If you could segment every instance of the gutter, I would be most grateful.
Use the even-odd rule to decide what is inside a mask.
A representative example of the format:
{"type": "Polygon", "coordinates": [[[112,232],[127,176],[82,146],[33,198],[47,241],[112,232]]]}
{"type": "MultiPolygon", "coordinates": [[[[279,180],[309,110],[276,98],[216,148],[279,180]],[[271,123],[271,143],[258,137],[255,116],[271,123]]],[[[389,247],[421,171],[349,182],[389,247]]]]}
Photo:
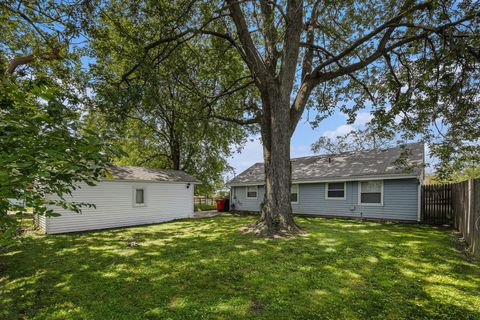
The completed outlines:
{"type": "MultiPolygon", "coordinates": [[[[334,177],[318,179],[298,179],[292,180],[292,184],[305,184],[312,183],[339,182],[355,181],[378,180],[401,179],[409,179],[413,178],[417,179],[421,179],[421,173],[419,174],[406,174],[388,175],[366,176],[361,176],[339,177],[334,177]]],[[[248,182],[242,183],[243,182],[234,183],[236,182],[226,184],[227,187],[245,186],[264,185],[264,181],[255,181],[253,182],[248,182]]]]}
{"type": "Polygon", "coordinates": [[[202,184],[201,182],[197,181],[171,181],[151,180],[147,180],[127,179],[102,179],[98,181],[101,182],[130,182],[149,183],[157,183],[184,184],[188,183],[197,185],[202,184]]]}

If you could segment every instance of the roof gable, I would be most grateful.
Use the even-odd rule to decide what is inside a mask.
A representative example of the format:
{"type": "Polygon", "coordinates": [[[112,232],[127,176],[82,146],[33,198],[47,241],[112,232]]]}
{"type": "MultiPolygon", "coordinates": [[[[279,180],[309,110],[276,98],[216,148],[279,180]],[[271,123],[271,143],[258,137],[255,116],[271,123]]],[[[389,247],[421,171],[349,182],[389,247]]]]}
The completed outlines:
{"type": "MultiPolygon", "coordinates": [[[[292,181],[306,181],[304,182],[319,180],[359,177],[372,176],[400,176],[408,174],[418,176],[423,171],[424,157],[424,147],[423,143],[414,143],[405,145],[408,154],[407,163],[407,167],[400,167],[395,163],[401,155],[403,148],[399,147],[377,150],[362,151],[345,153],[334,155],[327,155],[311,156],[292,159],[292,181]]],[[[231,180],[228,184],[247,184],[256,183],[263,184],[264,180],[264,167],[263,163],[257,163],[252,166],[231,180]]]]}

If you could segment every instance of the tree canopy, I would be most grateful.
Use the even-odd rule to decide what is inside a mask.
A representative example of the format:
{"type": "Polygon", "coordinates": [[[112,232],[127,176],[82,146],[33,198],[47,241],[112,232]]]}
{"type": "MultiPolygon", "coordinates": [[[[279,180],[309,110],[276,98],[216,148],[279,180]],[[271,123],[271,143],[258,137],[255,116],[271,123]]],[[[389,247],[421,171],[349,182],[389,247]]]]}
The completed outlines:
{"type": "Polygon", "coordinates": [[[367,126],[367,127],[363,129],[353,130],[345,134],[334,137],[322,136],[312,145],[312,151],[315,153],[320,153],[335,154],[356,151],[381,149],[395,146],[396,142],[394,137],[381,135],[375,132],[372,128],[367,126]]]}
{"type": "Polygon", "coordinates": [[[105,152],[110,148],[97,133],[86,129],[82,120],[82,78],[77,54],[69,49],[70,39],[78,34],[69,21],[75,11],[65,11],[65,6],[48,1],[33,2],[8,1],[0,3],[0,16],[5,17],[0,28],[0,213],[0,248],[10,245],[20,228],[11,214],[24,212],[28,208],[32,208],[37,215],[55,215],[48,205],[55,205],[77,211],[87,204],[67,201],[65,197],[81,183],[93,184],[105,174],[105,168],[109,162],[105,152]],[[47,195],[56,195],[58,200],[47,200],[47,195]]]}

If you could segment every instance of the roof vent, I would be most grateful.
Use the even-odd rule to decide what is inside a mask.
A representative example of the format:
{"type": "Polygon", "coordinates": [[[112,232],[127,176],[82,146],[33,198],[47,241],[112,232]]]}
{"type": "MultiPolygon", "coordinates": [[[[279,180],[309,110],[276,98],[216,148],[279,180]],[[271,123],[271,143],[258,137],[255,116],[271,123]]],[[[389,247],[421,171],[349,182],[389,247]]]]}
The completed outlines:
{"type": "Polygon", "coordinates": [[[331,157],[328,157],[328,163],[330,164],[332,160],[331,157]]]}

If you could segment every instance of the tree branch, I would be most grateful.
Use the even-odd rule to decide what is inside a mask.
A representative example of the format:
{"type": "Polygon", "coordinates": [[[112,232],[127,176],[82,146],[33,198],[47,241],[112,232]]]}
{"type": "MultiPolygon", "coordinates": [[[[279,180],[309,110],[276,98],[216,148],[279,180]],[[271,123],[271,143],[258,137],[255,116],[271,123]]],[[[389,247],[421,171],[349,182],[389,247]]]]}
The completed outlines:
{"type": "Polygon", "coordinates": [[[188,39],[184,39],[181,43],[182,43],[188,40],[194,35],[199,33],[208,25],[212,22],[224,16],[220,15],[211,18],[202,25],[199,29],[193,28],[189,28],[175,35],[159,39],[148,44],[143,47],[143,53],[142,58],[125,73],[121,77],[122,81],[124,81],[139,67],[148,56],[149,51],[163,44],[170,43],[178,40],[190,34],[192,35],[188,39]]]}
{"type": "Polygon", "coordinates": [[[432,1],[425,1],[427,2],[420,3],[404,11],[375,29],[371,32],[361,37],[355,41],[347,48],[342,52],[335,56],[329,59],[316,67],[313,73],[317,73],[325,67],[339,60],[348,55],[354,51],[360,46],[374,37],[386,29],[399,22],[403,18],[409,14],[415,11],[423,9],[429,7],[432,3],[432,1]]]}
{"type": "Polygon", "coordinates": [[[431,30],[428,30],[412,36],[404,38],[388,46],[386,46],[392,32],[395,27],[391,27],[389,28],[380,42],[375,52],[364,60],[351,64],[337,70],[324,73],[319,72],[315,75],[317,84],[344,75],[357,71],[367,66],[382,56],[402,46],[418,40],[426,38],[433,33],[438,33],[447,28],[475,18],[475,15],[472,14],[454,22],[448,23],[437,27],[431,30]]]}
{"type": "Polygon", "coordinates": [[[284,46],[282,63],[280,70],[279,78],[281,87],[281,94],[285,95],[285,98],[289,99],[293,87],[299,53],[299,44],[303,26],[303,1],[297,0],[289,0],[287,3],[287,11],[286,13],[287,17],[284,41],[284,46]]]}
{"type": "Polygon", "coordinates": [[[214,36],[220,38],[224,39],[230,43],[238,52],[244,61],[245,62],[247,62],[247,57],[246,57],[245,53],[241,47],[235,40],[235,39],[228,34],[226,34],[214,31],[208,30],[201,30],[200,33],[214,36]]]}
{"type": "Polygon", "coordinates": [[[290,135],[292,135],[295,130],[297,124],[300,119],[306,104],[309,98],[312,91],[315,86],[312,81],[304,81],[301,85],[298,91],[294,101],[290,109],[290,135]]]}
{"type": "MultiPolygon", "coordinates": [[[[440,34],[447,28],[457,25],[475,18],[474,13],[456,21],[444,24],[435,28],[431,28],[421,33],[404,38],[387,46],[392,34],[396,27],[395,22],[399,23],[398,18],[406,15],[406,11],[396,17],[391,19],[373,32],[361,38],[340,54],[333,56],[324,48],[307,43],[302,43],[303,46],[307,46],[314,49],[317,49],[332,57],[315,69],[310,76],[306,76],[291,107],[290,113],[291,121],[291,132],[292,134],[302,114],[310,94],[314,87],[321,83],[346,75],[350,75],[355,72],[364,68],[375,61],[379,58],[388,54],[398,48],[410,43],[427,38],[433,33],[440,34]],[[339,60],[350,53],[356,48],[386,28],[386,31],[380,40],[376,49],[371,55],[364,59],[346,66],[339,64],[339,60]],[[339,69],[322,73],[321,68],[332,63],[339,65],[339,69]]],[[[431,2],[425,2],[406,10],[410,13],[421,8],[428,6],[431,2]]]]}
{"type": "Polygon", "coordinates": [[[15,58],[9,61],[7,68],[4,75],[11,76],[19,66],[28,64],[32,63],[39,57],[44,60],[48,61],[61,59],[61,57],[58,52],[58,50],[53,51],[55,52],[48,53],[44,53],[37,55],[28,55],[15,58]]]}
{"type": "Polygon", "coordinates": [[[232,122],[241,125],[246,125],[257,124],[259,123],[259,119],[255,117],[256,118],[246,119],[239,119],[221,116],[222,115],[211,115],[211,117],[224,121],[232,122]]]}
{"type": "Polygon", "coordinates": [[[278,52],[276,47],[277,41],[277,31],[275,27],[274,8],[274,4],[267,0],[260,0],[260,4],[261,12],[263,18],[264,30],[266,64],[268,69],[271,74],[275,74],[276,70],[278,52]]]}
{"type": "Polygon", "coordinates": [[[314,30],[317,13],[318,8],[320,1],[316,1],[311,12],[311,17],[307,24],[306,37],[306,43],[300,43],[300,46],[306,45],[305,55],[303,60],[302,69],[301,80],[305,79],[306,75],[310,73],[312,69],[313,58],[314,54],[314,43],[315,35],[314,30]]]}
{"type": "Polygon", "coordinates": [[[260,83],[264,83],[271,82],[272,78],[267,71],[264,62],[263,62],[259,53],[253,42],[242,10],[237,0],[227,0],[227,1],[231,16],[236,27],[239,38],[244,50],[247,64],[251,72],[254,76],[259,78],[260,83]]]}

